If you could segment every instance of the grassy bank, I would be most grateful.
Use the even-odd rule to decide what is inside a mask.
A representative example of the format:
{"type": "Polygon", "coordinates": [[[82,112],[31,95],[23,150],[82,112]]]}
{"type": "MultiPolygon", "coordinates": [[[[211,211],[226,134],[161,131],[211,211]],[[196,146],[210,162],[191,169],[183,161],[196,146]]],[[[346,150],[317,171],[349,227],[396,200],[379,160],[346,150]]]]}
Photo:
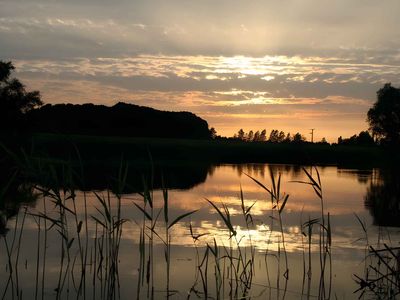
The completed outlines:
{"type": "Polygon", "coordinates": [[[396,163],[400,160],[395,151],[385,150],[379,147],[346,146],[315,144],[308,143],[294,144],[258,142],[250,142],[219,140],[199,140],[177,139],[144,138],[107,137],[72,135],[35,134],[30,141],[30,146],[36,155],[45,155],[64,159],[76,156],[76,148],[84,161],[97,160],[120,160],[122,154],[126,160],[141,162],[148,161],[150,156],[156,161],[184,161],[218,163],[283,163],[306,164],[326,164],[378,166],[396,163]]]}

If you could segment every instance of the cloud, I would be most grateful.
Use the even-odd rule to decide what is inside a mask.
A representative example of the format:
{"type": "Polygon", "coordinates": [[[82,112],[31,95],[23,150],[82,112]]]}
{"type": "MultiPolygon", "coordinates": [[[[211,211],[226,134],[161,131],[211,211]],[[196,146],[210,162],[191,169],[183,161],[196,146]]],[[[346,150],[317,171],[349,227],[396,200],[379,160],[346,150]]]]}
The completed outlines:
{"type": "Polygon", "coordinates": [[[92,81],[104,86],[111,86],[132,93],[145,91],[150,92],[187,92],[196,91],[206,93],[217,92],[227,95],[231,93],[229,101],[239,101],[250,100],[238,97],[237,91],[249,91],[254,94],[253,98],[260,93],[268,93],[268,99],[279,98],[295,99],[300,98],[325,98],[333,96],[362,99],[371,101],[375,99],[375,91],[386,82],[398,83],[398,75],[400,71],[400,66],[391,65],[356,63],[346,60],[333,59],[325,60],[319,57],[310,57],[306,58],[279,56],[275,57],[269,56],[257,58],[239,56],[235,57],[142,55],[124,58],[110,58],[58,60],[25,60],[15,61],[19,75],[28,80],[32,78],[46,78],[50,76],[64,81],[75,80],[92,81]],[[264,79],[269,76],[269,80],[264,79]]]}
{"type": "Polygon", "coordinates": [[[310,0],[300,1],[290,0],[282,2],[257,0],[250,3],[238,0],[200,1],[183,2],[178,0],[124,1],[58,1],[40,0],[20,1],[2,0],[0,4],[0,17],[2,21],[2,27],[10,29],[6,35],[3,29],[0,40],[7,41],[8,47],[1,50],[0,54],[17,58],[25,58],[31,55],[38,55],[60,57],[77,55],[90,57],[107,56],[120,56],[137,54],[194,55],[216,55],[231,56],[235,55],[256,56],[271,55],[340,56],[344,58],[353,53],[356,58],[371,59],[377,56],[386,57],[393,52],[397,53],[400,45],[400,34],[396,29],[399,24],[397,13],[400,9],[400,4],[396,0],[381,2],[356,0],[351,2],[343,0],[318,3],[310,0]],[[34,45],[34,54],[27,50],[34,45]],[[69,48],[67,43],[74,43],[74,48],[69,48]],[[68,51],[62,51],[66,46],[68,51]]]}

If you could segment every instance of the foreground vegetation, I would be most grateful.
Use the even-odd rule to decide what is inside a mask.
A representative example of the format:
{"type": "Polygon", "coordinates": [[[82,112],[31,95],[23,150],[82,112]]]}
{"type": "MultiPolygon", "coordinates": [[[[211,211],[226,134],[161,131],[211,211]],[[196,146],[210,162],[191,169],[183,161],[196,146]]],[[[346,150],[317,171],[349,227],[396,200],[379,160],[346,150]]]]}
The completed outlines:
{"type": "MultiPolygon", "coordinates": [[[[70,296],[74,298],[112,299],[121,297],[120,288],[119,270],[121,262],[119,257],[123,230],[125,222],[134,222],[139,229],[138,258],[137,299],[147,298],[152,299],[157,298],[156,293],[162,293],[163,297],[169,298],[182,292],[171,288],[174,283],[170,282],[172,228],[177,224],[197,211],[188,211],[180,215],[171,216],[168,189],[162,188],[162,199],[156,199],[151,183],[144,182],[140,200],[132,203],[141,215],[135,219],[127,219],[122,216],[122,192],[127,182],[127,167],[121,164],[117,180],[119,184],[115,194],[94,192],[84,193],[79,200],[75,188],[75,180],[84,180],[67,165],[61,177],[54,172],[52,165],[42,165],[49,173],[53,174],[48,186],[32,185],[31,192],[42,199],[42,207],[34,209],[26,207],[23,212],[17,215],[12,233],[3,236],[7,259],[7,277],[3,292],[3,298],[20,299],[24,293],[23,285],[21,281],[21,263],[19,259],[23,245],[24,227],[28,219],[33,219],[37,229],[36,262],[28,262],[36,267],[34,290],[34,299],[45,298],[49,287],[46,282],[49,276],[48,263],[48,252],[55,251],[54,236],[58,236],[59,252],[59,269],[55,271],[56,276],[52,294],[57,300],[70,296]],[[158,256],[155,252],[157,241],[162,241],[165,265],[165,288],[159,289],[160,275],[155,269],[158,256]],[[96,212],[92,214],[88,202],[89,194],[93,193],[96,199],[96,212]],[[61,184],[62,190],[57,186],[51,187],[55,183],[61,184]],[[161,201],[161,210],[155,205],[161,201]]],[[[187,229],[192,239],[196,257],[194,263],[195,279],[191,288],[187,293],[187,297],[241,299],[255,296],[254,291],[260,289],[253,281],[256,277],[255,259],[260,255],[256,245],[252,241],[251,231],[255,224],[251,209],[256,205],[245,200],[244,192],[240,191],[241,212],[243,219],[240,224],[233,223],[231,210],[227,205],[206,199],[226,228],[226,236],[222,241],[214,237],[205,239],[207,233],[194,230],[191,223],[187,229]],[[239,232],[240,227],[245,228],[239,232]]],[[[307,238],[303,246],[308,252],[304,252],[303,288],[297,294],[309,297],[315,292],[319,299],[329,299],[331,295],[331,233],[329,215],[324,212],[322,188],[318,172],[315,168],[316,178],[304,170],[318,198],[321,202],[321,218],[310,219],[302,224],[303,233],[307,238]],[[318,249],[320,264],[316,267],[311,265],[311,256],[315,256],[313,247],[318,249]],[[316,291],[311,288],[311,282],[316,275],[320,284],[316,291]]],[[[271,171],[271,188],[249,176],[255,183],[264,190],[271,203],[271,213],[266,240],[276,244],[279,250],[267,249],[265,253],[265,266],[269,284],[261,286],[262,291],[269,290],[270,297],[285,298],[288,281],[292,272],[288,262],[282,218],[289,195],[282,192],[280,174],[275,174],[271,171]],[[269,273],[270,264],[278,267],[278,274],[269,273]]],[[[6,195],[9,184],[5,184],[2,195],[6,195]]],[[[29,163],[28,169],[33,167],[31,160],[19,163],[29,163]]]]}

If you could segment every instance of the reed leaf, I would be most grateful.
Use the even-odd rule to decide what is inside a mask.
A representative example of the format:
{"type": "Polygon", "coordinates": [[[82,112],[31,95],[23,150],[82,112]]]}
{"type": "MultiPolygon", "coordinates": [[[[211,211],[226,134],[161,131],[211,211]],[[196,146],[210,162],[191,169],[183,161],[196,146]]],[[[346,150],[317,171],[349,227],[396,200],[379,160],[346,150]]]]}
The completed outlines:
{"type": "Polygon", "coordinates": [[[189,212],[181,215],[179,216],[172,222],[171,223],[168,227],[169,230],[172,226],[173,226],[178,222],[184,218],[198,211],[196,210],[189,212]]]}
{"type": "Polygon", "coordinates": [[[266,187],[266,186],[256,179],[249,175],[245,173],[244,174],[251,179],[257,184],[265,190],[271,195],[273,195],[272,191],[266,187]]]}
{"type": "Polygon", "coordinates": [[[95,191],[94,193],[96,197],[102,205],[105,213],[106,220],[111,223],[111,215],[108,207],[105,200],[100,197],[95,191]]]}
{"type": "Polygon", "coordinates": [[[280,214],[282,213],[284,209],[286,204],[289,197],[289,195],[286,195],[281,206],[279,210],[279,214],[280,214]]]}
{"type": "Polygon", "coordinates": [[[320,191],[321,189],[320,185],[319,185],[308,171],[304,168],[303,169],[303,170],[313,185],[319,189],[320,191]]]}
{"type": "Polygon", "coordinates": [[[77,229],[77,233],[80,233],[82,226],[83,222],[81,220],[78,224],[77,229]]]}
{"type": "Polygon", "coordinates": [[[234,229],[232,224],[230,220],[230,216],[229,211],[225,205],[223,205],[224,210],[227,215],[225,216],[219,208],[211,201],[207,199],[204,199],[211,204],[223,220],[226,226],[227,226],[231,233],[231,236],[236,236],[236,232],[234,229]]]}
{"type": "Polygon", "coordinates": [[[71,248],[73,243],[75,239],[76,238],[72,238],[68,243],[67,245],[67,249],[70,249],[71,248]]]}
{"type": "Polygon", "coordinates": [[[95,216],[91,216],[92,220],[93,219],[104,228],[107,228],[107,226],[101,221],[96,217],[95,216]]]}
{"type": "Polygon", "coordinates": [[[147,219],[151,221],[152,219],[152,218],[143,208],[138,205],[139,204],[134,203],[135,206],[144,214],[147,219]]]}

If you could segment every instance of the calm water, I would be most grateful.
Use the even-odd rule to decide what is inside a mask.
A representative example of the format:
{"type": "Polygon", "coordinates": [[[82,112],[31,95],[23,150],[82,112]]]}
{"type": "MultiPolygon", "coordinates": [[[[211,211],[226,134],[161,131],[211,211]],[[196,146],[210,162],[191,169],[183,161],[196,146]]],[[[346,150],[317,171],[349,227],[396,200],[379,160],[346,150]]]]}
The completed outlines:
{"type": "MultiPolygon", "coordinates": [[[[224,279],[229,277],[230,263],[226,256],[230,254],[238,256],[236,241],[240,243],[242,254],[248,262],[254,246],[251,288],[247,296],[254,299],[317,299],[321,286],[319,226],[314,225],[310,245],[308,241],[308,229],[302,225],[307,221],[321,217],[321,203],[311,186],[295,181],[309,181],[300,166],[258,164],[254,165],[227,165],[205,168],[196,181],[187,183],[180,189],[178,175],[171,172],[163,176],[171,179],[169,194],[169,224],[178,216],[193,210],[198,210],[170,228],[170,262],[169,295],[173,299],[217,297],[215,260],[210,253],[208,265],[203,264],[199,271],[198,264],[205,256],[207,244],[213,247],[215,240],[220,250],[219,261],[224,279]],[[278,213],[271,210],[271,197],[245,173],[271,188],[270,170],[277,176],[281,174],[281,194],[290,194],[281,216],[284,242],[278,221],[278,213]],[[238,236],[230,239],[229,229],[216,211],[205,199],[210,200],[221,208],[225,203],[238,236]],[[242,189],[246,207],[251,207],[252,222],[247,228],[242,212],[239,189],[242,189]],[[289,275],[285,277],[285,249],[287,254],[289,275]],[[197,240],[192,236],[201,235],[197,240]]],[[[104,236],[100,225],[92,216],[102,220],[100,211],[104,211],[98,196],[108,200],[114,215],[118,210],[116,197],[104,190],[77,192],[71,197],[69,192],[59,195],[68,209],[66,215],[67,229],[62,236],[60,226],[50,224],[60,216],[50,196],[45,196],[36,188],[37,200],[26,206],[21,207],[17,216],[10,216],[6,223],[7,230],[0,243],[0,266],[4,269],[0,281],[0,291],[4,299],[20,298],[33,299],[75,298],[81,284],[81,298],[96,299],[114,297],[124,299],[153,297],[159,299],[167,297],[167,264],[165,258],[165,233],[162,191],[156,189],[153,194],[154,209],[153,218],[159,217],[153,231],[149,229],[151,222],[147,221],[144,235],[145,245],[143,257],[145,270],[141,273],[140,244],[144,215],[133,203],[143,207],[143,197],[136,193],[124,194],[121,199],[121,218],[127,220],[122,226],[122,233],[118,247],[118,275],[110,275],[109,241],[104,236]],[[84,283],[80,280],[83,260],[86,266],[84,283]],[[108,295],[110,282],[115,282],[112,295],[108,295]],[[37,216],[45,210],[50,219],[37,216]],[[154,254],[150,266],[147,262],[149,253],[154,254]],[[153,235],[152,251],[147,240],[153,235]],[[69,210],[77,212],[76,219],[69,210]],[[85,202],[87,219],[87,229],[85,218],[85,202]],[[62,262],[61,253],[65,254],[62,262]]],[[[398,182],[391,173],[377,170],[340,169],[336,167],[319,167],[326,218],[329,212],[332,243],[323,280],[325,297],[335,299],[357,299],[360,293],[352,293],[359,288],[354,279],[356,275],[363,277],[371,261],[366,258],[367,244],[381,249],[384,243],[398,247],[400,218],[398,182]],[[364,223],[366,232],[360,222],[364,223]]],[[[219,298],[233,298],[230,280],[226,279],[219,298]]],[[[113,232],[112,238],[119,239],[113,232]]]]}

